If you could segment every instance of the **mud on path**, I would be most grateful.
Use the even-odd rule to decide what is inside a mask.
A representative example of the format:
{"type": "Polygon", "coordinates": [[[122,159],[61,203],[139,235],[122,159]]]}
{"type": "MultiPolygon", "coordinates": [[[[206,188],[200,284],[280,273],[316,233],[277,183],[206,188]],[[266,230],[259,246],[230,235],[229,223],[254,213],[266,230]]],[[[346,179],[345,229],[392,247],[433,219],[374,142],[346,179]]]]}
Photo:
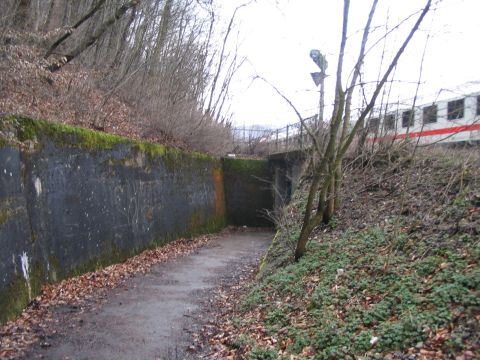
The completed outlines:
{"type": "Polygon", "coordinates": [[[208,356],[207,348],[202,349],[194,344],[193,338],[212,317],[217,309],[212,308],[209,297],[213,294],[214,289],[220,286],[236,285],[241,274],[252,270],[266,250],[274,234],[267,232],[236,232],[224,234],[192,254],[155,265],[148,273],[131,278],[120,287],[110,290],[106,293],[103,305],[89,309],[81,314],[76,314],[76,308],[58,308],[59,315],[58,334],[44,342],[39,344],[27,355],[27,359],[169,359],[193,359],[208,356]]]}

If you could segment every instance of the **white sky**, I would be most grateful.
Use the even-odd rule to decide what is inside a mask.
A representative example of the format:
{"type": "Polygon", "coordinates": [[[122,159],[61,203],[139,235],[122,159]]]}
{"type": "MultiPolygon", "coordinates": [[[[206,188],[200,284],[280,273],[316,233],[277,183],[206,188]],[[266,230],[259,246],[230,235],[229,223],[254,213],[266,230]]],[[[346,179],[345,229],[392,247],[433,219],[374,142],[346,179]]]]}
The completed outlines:
{"type": "MultiPolygon", "coordinates": [[[[238,12],[236,24],[240,32],[240,55],[247,57],[248,61],[237,75],[237,80],[232,84],[230,110],[233,114],[234,124],[238,126],[260,124],[278,127],[299,121],[294,112],[268,85],[258,80],[252,83],[252,76],[259,74],[280,89],[295,105],[304,117],[314,115],[318,110],[318,91],[309,75],[318,69],[309,56],[310,49],[319,49],[326,55],[329,65],[326,74],[335,75],[342,19],[343,0],[257,0],[238,12]]],[[[416,86],[407,82],[418,82],[421,56],[427,42],[427,47],[420,90],[425,102],[434,100],[441,88],[469,92],[457,86],[474,81],[479,81],[476,89],[480,88],[479,62],[480,58],[480,0],[444,0],[424,21],[419,32],[415,36],[397,68],[395,79],[403,81],[393,86],[390,98],[392,102],[413,98],[416,86]]],[[[378,26],[371,36],[369,44],[382,37],[386,31],[385,22],[390,29],[403,18],[420,10],[426,0],[380,0],[373,26],[378,26]]],[[[358,44],[372,0],[351,0],[351,6],[345,69],[345,81],[353,66],[353,60],[358,52],[358,44]]],[[[393,32],[386,43],[381,41],[365,62],[365,78],[375,81],[382,65],[378,62],[384,45],[387,56],[392,55],[403,41],[406,33],[418,16],[417,13],[401,30],[393,32]]],[[[237,5],[246,2],[241,0],[226,0],[222,3],[221,15],[228,19],[237,5]]],[[[331,75],[326,81],[326,103],[331,102],[335,78],[331,75]]],[[[455,97],[453,93],[443,92],[448,97],[455,97]]]]}

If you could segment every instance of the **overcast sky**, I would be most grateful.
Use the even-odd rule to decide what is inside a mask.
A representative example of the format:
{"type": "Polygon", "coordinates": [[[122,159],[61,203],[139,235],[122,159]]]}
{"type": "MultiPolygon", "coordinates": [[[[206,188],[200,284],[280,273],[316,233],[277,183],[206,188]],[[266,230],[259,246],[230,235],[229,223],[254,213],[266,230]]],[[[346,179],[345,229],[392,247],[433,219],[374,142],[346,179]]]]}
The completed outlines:
{"type": "MultiPolygon", "coordinates": [[[[318,91],[309,74],[318,70],[309,56],[310,49],[319,49],[326,55],[329,63],[327,74],[335,74],[341,27],[343,0],[258,0],[238,11],[236,25],[240,32],[240,54],[248,59],[232,87],[231,111],[235,125],[267,124],[276,127],[299,121],[294,112],[269,86],[258,80],[252,83],[253,76],[259,74],[280,89],[295,105],[304,117],[314,115],[318,110],[318,91]]],[[[424,21],[420,31],[416,35],[397,68],[394,78],[400,81],[392,87],[390,98],[392,102],[407,100],[415,93],[423,51],[427,45],[422,75],[420,93],[425,95],[424,101],[434,101],[441,89],[449,89],[455,92],[442,91],[440,97],[454,97],[456,93],[471,91],[472,87],[458,86],[470,82],[480,80],[479,62],[480,54],[479,42],[480,28],[480,0],[444,0],[424,21]]],[[[406,17],[419,11],[426,0],[380,0],[373,25],[374,31],[371,36],[370,46],[406,17]]],[[[387,58],[395,52],[419,14],[415,14],[400,30],[392,32],[387,41],[380,41],[366,60],[365,77],[375,82],[381,68],[387,66],[386,59],[380,63],[383,48],[387,58]]],[[[358,48],[359,40],[372,0],[352,0],[346,58],[345,78],[350,73],[358,48]]],[[[222,3],[221,15],[228,18],[238,4],[245,2],[241,0],[229,0],[222,3]]],[[[326,81],[327,103],[332,101],[335,77],[331,76],[326,81]]]]}

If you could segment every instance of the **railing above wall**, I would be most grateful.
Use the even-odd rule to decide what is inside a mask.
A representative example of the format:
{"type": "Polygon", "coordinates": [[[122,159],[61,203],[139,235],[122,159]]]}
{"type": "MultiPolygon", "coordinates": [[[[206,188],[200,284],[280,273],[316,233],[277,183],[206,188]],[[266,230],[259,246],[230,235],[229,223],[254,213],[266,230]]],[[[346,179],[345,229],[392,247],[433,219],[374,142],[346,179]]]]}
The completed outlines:
{"type": "Polygon", "coordinates": [[[303,121],[304,127],[301,122],[290,124],[283,127],[274,129],[270,128],[252,127],[238,127],[232,129],[233,135],[233,141],[234,145],[233,152],[237,154],[256,155],[268,155],[276,153],[297,150],[303,150],[312,146],[312,142],[305,127],[313,131],[318,128],[318,118],[315,114],[315,116],[308,118],[303,121]]]}

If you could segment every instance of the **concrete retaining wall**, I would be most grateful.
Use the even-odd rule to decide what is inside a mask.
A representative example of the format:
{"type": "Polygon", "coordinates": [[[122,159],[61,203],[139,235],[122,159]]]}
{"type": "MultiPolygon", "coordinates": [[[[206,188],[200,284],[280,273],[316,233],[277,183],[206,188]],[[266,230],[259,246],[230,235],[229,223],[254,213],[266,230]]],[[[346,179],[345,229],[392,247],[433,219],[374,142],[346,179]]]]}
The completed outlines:
{"type": "Polygon", "coordinates": [[[274,226],[266,214],[265,209],[273,210],[273,191],[272,182],[273,180],[272,171],[267,160],[236,159],[226,158],[223,160],[224,178],[226,198],[227,219],[228,223],[239,226],[266,227],[274,226]]]}
{"type": "Polygon", "coordinates": [[[201,154],[187,153],[157,145],[131,141],[127,139],[93,131],[11,117],[0,120],[0,322],[17,313],[37,294],[43,282],[56,281],[67,276],[122,260],[150,246],[159,245],[177,237],[218,230],[225,225],[225,204],[222,165],[220,160],[201,154]]]}

